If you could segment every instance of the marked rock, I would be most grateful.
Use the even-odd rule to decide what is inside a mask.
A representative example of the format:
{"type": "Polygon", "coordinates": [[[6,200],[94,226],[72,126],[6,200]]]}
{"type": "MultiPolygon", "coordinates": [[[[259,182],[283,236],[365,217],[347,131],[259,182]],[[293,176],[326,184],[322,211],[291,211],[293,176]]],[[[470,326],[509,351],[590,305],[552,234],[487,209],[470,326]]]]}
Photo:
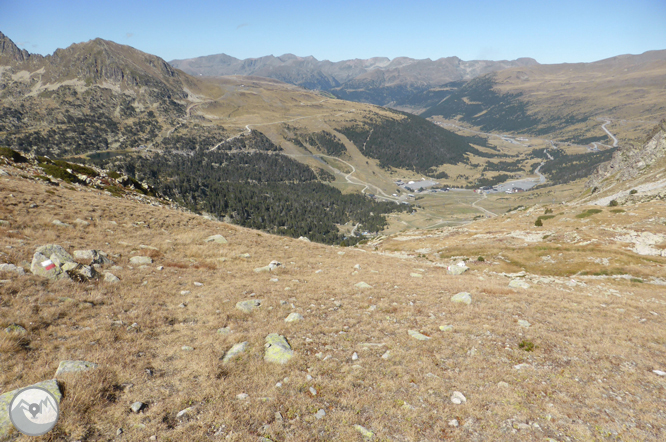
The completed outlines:
{"type": "Polygon", "coordinates": [[[296,322],[300,321],[304,319],[302,315],[294,312],[295,313],[290,313],[288,316],[284,321],[289,323],[292,322],[296,322]]]}
{"type": "Polygon", "coordinates": [[[36,275],[48,278],[52,280],[58,280],[68,277],[62,266],[67,263],[73,263],[78,265],[70,254],[61,246],[54,244],[47,244],[36,249],[31,265],[31,272],[36,275]]]}
{"type": "Polygon", "coordinates": [[[271,333],[264,339],[266,340],[264,360],[267,362],[271,362],[283,364],[289,361],[293,356],[293,351],[284,336],[282,336],[276,333],[271,333]]]}
{"type": "Polygon", "coordinates": [[[223,363],[227,363],[242,354],[246,350],[248,342],[246,341],[234,345],[226,352],[222,360],[223,363]]]}
{"type": "Polygon", "coordinates": [[[253,300],[240,301],[236,303],[236,309],[240,310],[245,313],[250,313],[261,305],[261,301],[253,299],[253,300]]]}
{"type": "MultiPolygon", "coordinates": [[[[13,390],[0,395],[0,439],[4,440],[5,436],[16,432],[13,425],[10,420],[8,407],[10,402],[14,396],[20,389],[27,388],[28,386],[13,390]]],[[[47,390],[53,394],[58,402],[60,403],[62,395],[56,380],[54,378],[31,385],[28,387],[40,387],[47,390]]]]}
{"type": "Polygon", "coordinates": [[[55,378],[63,374],[70,373],[92,370],[99,366],[95,363],[78,360],[65,360],[61,361],[55,374],[55,378]]]}
{"type": "Polygon", "coordinates": [[[455,303],[462,303],[468,305],[470,305],[472,301],[471,294],[467,292],[461,292],[451,297],[451,301],[455,303]]]}
{"type": "Polygon", "coordinates": [[[216,234],[208,237],[205,240],[206,243],[210,242],[214,242],[218,244],[227,244],[228,242],[224,236],[220,234],[216,234]]]}
{"type": "Polygon", "coordinates": [[[530,287],[530,285],[524,281],[523,280],[515,279],[511,281],[510,280],[509,287],[514,288],[521,288],[526,289],[530,287]]]}
{"type": "Polygon", "coordinates": [[[423,341],[430,340],[431,338],[418,332],[414,330],[408,330],[408,334],[413,338],[423,341]]]}

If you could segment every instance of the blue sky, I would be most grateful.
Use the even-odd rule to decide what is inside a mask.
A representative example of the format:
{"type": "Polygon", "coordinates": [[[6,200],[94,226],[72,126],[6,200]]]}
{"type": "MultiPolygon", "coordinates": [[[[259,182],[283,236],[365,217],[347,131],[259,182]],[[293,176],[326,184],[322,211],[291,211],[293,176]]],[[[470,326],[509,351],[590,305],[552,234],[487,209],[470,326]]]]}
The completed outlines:
{"type": "Polygon", "coordinates": [[[560,0],[556,1],[496,0],[441,1],[427,0],[395,1],[289,1],[238,0],[234,1],[74,0],[62,1],[0,0],[0,31],[29,52],[48,54],[59,48],[98,37],[126,44],[169,60],[221,53],[243,58],[290,53],[335,61],[376,56],[426,58],[457,56],[464,60],[481,59],[499,60],[532,57],[542,63],[587,62],[627,53],[637,54],[649,50],[666,49],[666,0],[603,1],[591,0],[560,0]]]}

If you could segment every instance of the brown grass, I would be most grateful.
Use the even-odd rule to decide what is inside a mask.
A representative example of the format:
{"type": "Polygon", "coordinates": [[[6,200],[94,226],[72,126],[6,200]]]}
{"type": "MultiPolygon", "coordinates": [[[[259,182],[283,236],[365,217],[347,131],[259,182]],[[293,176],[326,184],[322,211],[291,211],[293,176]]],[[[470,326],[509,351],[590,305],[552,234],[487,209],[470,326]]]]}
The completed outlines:
{"type": "MultiPolygon", "coordinates": [[[[587,272],[603,266],[588,261],[587,257],[610,257],[614,267],[647,277],[663,274],[664,258],[637,256],[619,246],[580,246],[565,242],[568,233],[608,240],[601,227],[620,222],[615,214],[602,213],[583,221],[574,218],[577,208],[544,223],[554,238],[530,245],[505,235],[512,230],[530,230],[535,214],[485,221],[426,238],[367,245],[365,252],[276,237],[161,207],[153,207],[85,191],[57,189],[54,195],[45,193],[46,186],[13,178],[0,181],[0,219],[10,219],[17,237],[3,236],[3,244],[12,245],[12,262],[29,261],[37,245],[56,242],[69,250],[88,248],[104,250],[124,269],[111,271],[122,279],[118,284],[48,282],[34,276],[8,276],[9,284],[0,285],[0,324],[20,323],[28,329],[26,346],[0,330],[0,384],[3,392],[51,378],[61,359],[80,359],[99,363],[98,370],[63,377],[62,416],[55,430],[42,440],[145,440],[155,434],[158,440],[218,440],[255,441],[261,436],[277,441],[362,440],[352,425],[359,424],[374,431],[377,440],[416,441],[459,440],[603,440],[614,434],[621,440],[663,440],[665,381],[651,371],[664,368],[666,297],[662,287],[623,280],[574,277],[587,285],[533,284],[529,290],[512,290],[500,272],[526,270],[539,276],[553,274],[539,262],[547,254],[587,272]],[[286,336],[296,354],[284,367],[263,363],[264,337],[273,331],[286,336]],[[457,278],[432,265],[469,255],[471,270],[457,278]],[[151,253],[141,243],[159,248],[153,266],[130,269],[129,256],[151,253]],[[248,351],[233,363],[223,364],[220,359],[233,344],[248,340],[248,351]],[[248,316],[233,305],[254,295],[263,306],[248,316]],[[59,228],[49,223],[53,220],[92,219],[87,228],[59,228]],[[453,305],[448,299],[460,290],[472,293],[471,306],[453,305]],[[276,258],[285,266],[270,274],[252,272],[276,258]],[[397,258],[372,252],[390,248],[423,258],[397,258]],[[226,245],[203,243],[205,237],[221,232],[230,242],[226,245]],[[416,329],[433,338],[422,343],[407,336],[407,329],[416,329]],[[456,389],[467,397],[467,404],[456,406],[449,399],[456,389]],[[282,320],[294,310],[306,319],[289,325],[282,320]],[[135,400],[148,405],[137,415],[128,410],[135,400]],[[533,352],[522,351],[518,345],[527,339],[537,345],[533,352]],[[499,238],[473,239],[476,233],[497,232],[499,238]],[[374,287],[361,291],[353,285],[362,280],[374,287]],[[176,419],[178,411],[192,407],[190,415],[176,419]],[[517,324],[519,318],[533,324],[527,330],[517,324]],[[453,331],[440,332],[439,325],[453,324],[453,331]],[[220,327],[231,327],[233,334],[217,334],[220,327]],[[313,417],[320,408],[327,412],[322,420],[313,417]],[[250,395],[244,402],[235,397],[241,392],[250,395]],[[461,423],[457,428],[447,426],[453,418],[461,423]],[[194,348],[190,353],[180,349],[185,344],[194,348]],[[530,368],[515,370],[517,364],[528,364],[530,368]],[[513,428],[528,423],[532,430],[513,428]],[[421,271],[422,279],[409,276],[421,271]],[[390,349],[390,359],[380,357],[390,349]]],[[[647,207],[629,220],[639,229],[659,208],[647,207]]],[[[656,233],[664,226],[644,224],[656,233]]]]}

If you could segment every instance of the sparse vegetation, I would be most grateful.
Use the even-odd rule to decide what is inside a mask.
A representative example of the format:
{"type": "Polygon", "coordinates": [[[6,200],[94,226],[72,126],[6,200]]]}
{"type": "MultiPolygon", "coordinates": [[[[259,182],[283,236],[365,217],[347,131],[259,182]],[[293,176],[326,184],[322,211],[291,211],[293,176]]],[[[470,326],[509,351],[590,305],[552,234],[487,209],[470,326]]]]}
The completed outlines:
{"type": "Polygon", "coordinates": [[[575,217],[580,219],[588,217],[602,212],[602,210],[600,209],[589,209],[575,216],[575,217]]]}
{"type": "Polygon", "coordinates": [[[532,341],[528,340],[524,340],[519,343],[519,348],[527,352],[531,352],[535,350],[537,347],[532,341]]]}

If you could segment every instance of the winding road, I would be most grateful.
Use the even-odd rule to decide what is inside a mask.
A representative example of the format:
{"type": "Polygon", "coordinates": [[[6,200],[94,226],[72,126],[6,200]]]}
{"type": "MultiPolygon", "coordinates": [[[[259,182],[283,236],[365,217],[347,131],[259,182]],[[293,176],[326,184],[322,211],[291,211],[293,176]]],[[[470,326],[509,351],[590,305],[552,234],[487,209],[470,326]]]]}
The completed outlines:
{"type": "Polygon", "coordinates": [[[611,120],[604,120],[605,122],[601,127],[608,135],[608,136],[612,138],[613,142],[612,148],[613,147],[617,147],[618,143],[618,141],[616,137],[606,128],[606,124],[607,125],[611,123],[611,120]]]}

